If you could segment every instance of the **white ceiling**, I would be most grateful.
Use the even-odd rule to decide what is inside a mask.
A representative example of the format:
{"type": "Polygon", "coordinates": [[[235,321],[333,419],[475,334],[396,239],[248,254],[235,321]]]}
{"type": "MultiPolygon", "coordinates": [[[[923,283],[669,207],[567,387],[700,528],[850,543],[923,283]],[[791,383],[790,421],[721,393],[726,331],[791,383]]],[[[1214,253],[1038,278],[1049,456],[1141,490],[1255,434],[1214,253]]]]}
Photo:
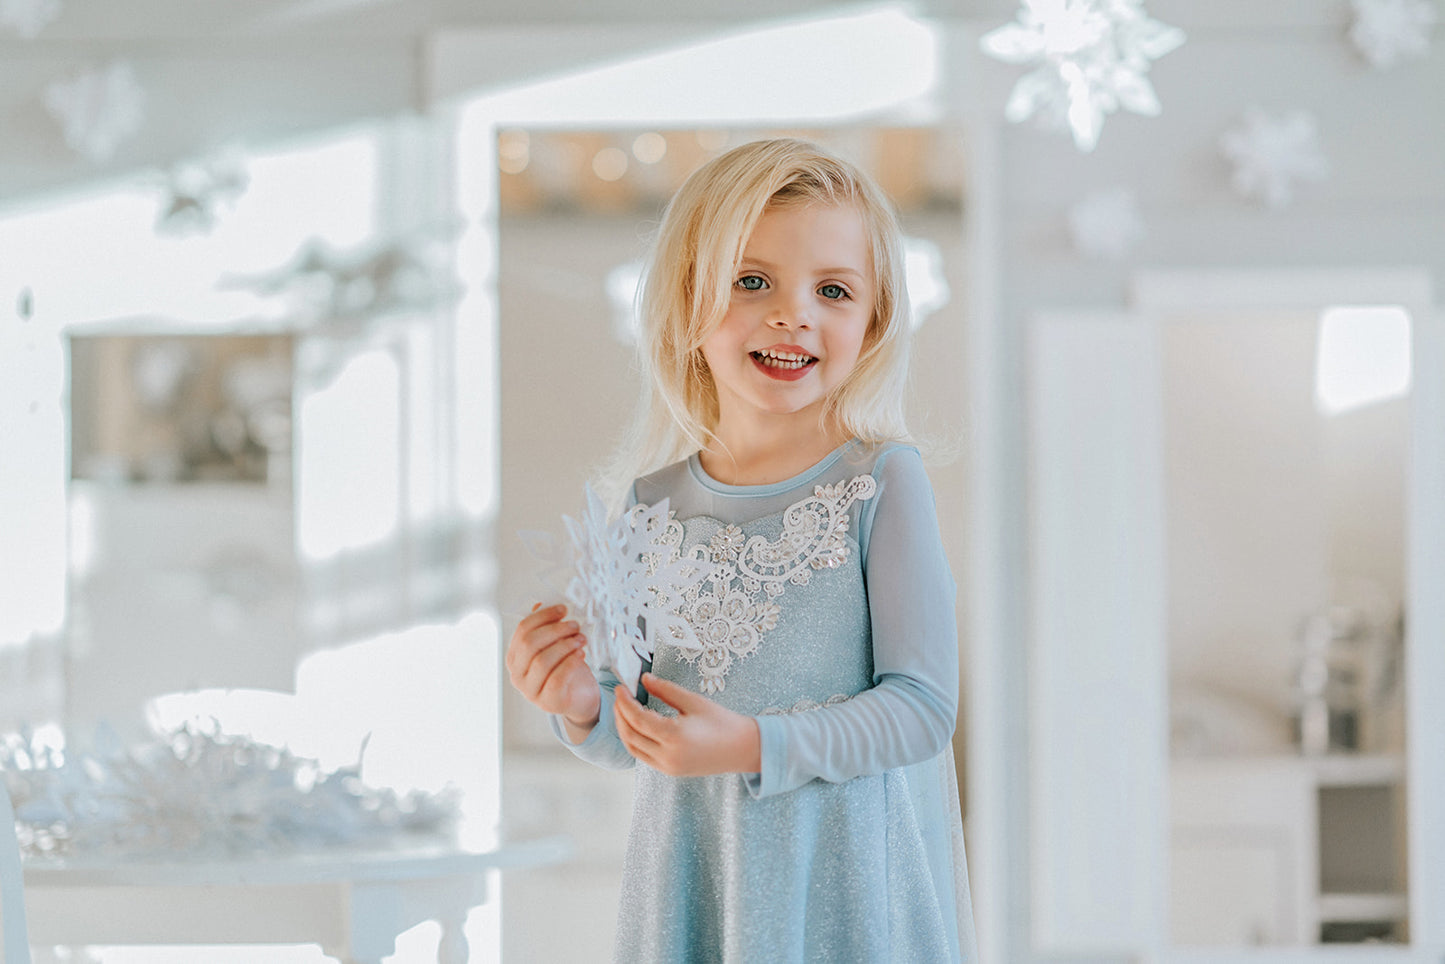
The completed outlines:
{"type": "MultiPolygon", "coordinates": [[[[730,33],[774,21],[892,7],[925,19],[1005,23],[1018,11],[1018,0],[852,0],[843,3],[826,0],[58,0],[61,14],[31,41],[0,25],[0,210],[52,191],[124,173],[161,168],[230,144],[268,144],[367,118],[414,110],[429,103],[429,39],[448,32],[528,30],[563,27],[569,32],[530,65],[532,76],[557,70],[576,49],[642,50],[658,38],[730,33]],[[46,86],[117,61],[130,63],[146,97],[143,126],[101,164],[81,157],[67,146],[57,122],[44,105],[46,86]]],[[[1311,0],[1209,0],[1149,0],[1150,12],[1167,22],[1235,31],[1243,21],[1272,30],[1341,19],[1343,5],[1311,0]]],[[[515,55],[469,73],[511,83],[520,79],[515,55]]]]}
{"type": "MultiPolygon", "coordinates": [[[[878,7],[879,3],[840,3],[823,0],[331,0],[61,0],[60,16],[29,41],[0,26],[0,206],[23,202],[34,195],[123,172],[161,167],[226,144],[272,141],[366,117],[414,109],[428,99],[424,84],[426,39],[446,30],[567,25],[571,28],[672,25],[696,32],[730,31],[769,20],[878,7]],[[47,85],[122,59],[131,64],[146,95],[144,123],[139,134],[121,145],[112,159],[99,163],[81,158],[65,144],[58,125],[43,105],[47,85]]],[[[1017,5],[1011,0],[923,0],[907,8],[918,15],[1010,17],[1017,5]]]]}
{"type": "MultiPolygon", "coordinates": [[[[157,40],[297,35],[413,38],[442,27],[553,23],[696,21],[739,22],[864,5],[822,0],[539,0],[65,0],[61,16],[44,31],[47,38],[63,41],[157,40]]],[[[921,5],[934,10],[997,7],[998,3],[932,3],[921,5]]]]}

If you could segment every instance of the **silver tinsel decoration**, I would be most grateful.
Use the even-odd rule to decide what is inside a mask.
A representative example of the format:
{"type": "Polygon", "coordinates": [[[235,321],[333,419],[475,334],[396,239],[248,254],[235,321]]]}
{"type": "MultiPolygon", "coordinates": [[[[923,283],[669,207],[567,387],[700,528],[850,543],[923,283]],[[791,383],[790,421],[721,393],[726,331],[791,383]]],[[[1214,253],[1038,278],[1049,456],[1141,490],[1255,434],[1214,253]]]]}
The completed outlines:
{"type": "Polygon", "coordinates": [[[99,728],[92,749],[57,751],[39,744],[28,731],[12,735],[0,742],[0,773],[14,802],[20,850],[28,857],[68,855],[225,855],[346,845],[387,846],[407,836],[449,840],[458,815],[458,792],[451,788],[435,794],[415,791],[401,796],[392,790],[369,787],[360,779],[360,763],[328,772],[318,762],[249,738],[188,726],[127,747],[110,728],[99,728]]]}

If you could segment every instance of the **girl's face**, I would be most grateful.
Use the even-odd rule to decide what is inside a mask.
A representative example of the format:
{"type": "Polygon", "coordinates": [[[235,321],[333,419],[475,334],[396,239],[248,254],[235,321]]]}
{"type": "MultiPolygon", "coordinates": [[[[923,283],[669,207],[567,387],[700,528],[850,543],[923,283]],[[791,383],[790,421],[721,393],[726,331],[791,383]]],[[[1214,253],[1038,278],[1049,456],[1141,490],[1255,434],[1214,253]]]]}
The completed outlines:
{"type": "Polygon", "coordinates": [[[721,430],[736,420],[763,415],[817,418],[825,397],[844,380],[856,364],[874,311],[875,285],[868,233],[859,212],[853,206],[809,205],[765,208],[748,240],[733,282],[729,308],[719,326],[706,339],[701,348],[717,387],[721,430]]]}

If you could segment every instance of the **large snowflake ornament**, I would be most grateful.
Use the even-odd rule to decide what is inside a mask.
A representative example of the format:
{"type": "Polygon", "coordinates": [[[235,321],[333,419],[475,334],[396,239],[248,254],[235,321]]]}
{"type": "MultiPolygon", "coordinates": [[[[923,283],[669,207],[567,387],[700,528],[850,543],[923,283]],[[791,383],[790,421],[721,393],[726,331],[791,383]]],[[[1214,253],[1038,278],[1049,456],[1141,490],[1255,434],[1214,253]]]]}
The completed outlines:
{"type": "Polygon", "coordinates": [[[1162,107],[1147,77],[1151,62],[1180,46],[1186,37],[1182,31],[1147,17],[1139,0],[1023,0],[1016,22],[991,31],[980,40],[984,52],[1007,63],[1037,65],[1017,81],[1005,108],[1006,119],[1016,123],[1036,116],[1042,126],[1070,130],[1077,148],[1090,152],[1096,145],[1105,117],[1121,108],[1137,114],[1156,116],[1162,107]]]}
{"type": "Polygon", "coordinates": [[[34,39],[49,24],[59,16],[61,5],[59,0],[0,0],[0,23],[10,28],[27,40],[34,39]]]}
{"type": "Polygon", "coordinates": [[[1256,106],[1246,112],[1239,126],[1230,129],[1220,138],[1221,151],[1234,166],[1232,184],[1241,196],[1256,198],[1272,209],[1283,209],[1293,200],[1296,183],[1302,180],[1321,181],[1328,175],[1329,167],[1319,142],[1315,120],[1308,112],[1297,111],[1275,120],[1256,106]]]}
{"type": "Polygon", "coordinates": [[[88,71],[68,81],[56,81],[45,89],[45,103],[48,110],[61,123],[66,141],[72,149],[93,162],[102,162],[111,158],[120,144],[138,130],[143,120],[145,95],[129,63],[117,62],[105,68],[88,71]]]}
{"type": "Polygon", "coordinates": [[[683,533],[681,524],[672,519],[667,499],[651,507],[639,504],[609,524],[604,504],[589,485],[584,510],[578,518],[563,516],[568,541],[560,544],[544,533],[521,533],[528,549],[546,565],[541,580],[564,596],[587,641],[586,657],[594,671],[609,670],[634,693],[646,659],[649,663],[659,640],[687,650],[702,650],[688,620],[679,614],[684,592],[706,579],[716,567],[700,557],[678,553],[683,533]]]}
{"type": "Polygon", "coordinates": [[[1072,206],[1068,214],[1069,228],[1076,248],[1088,257],[1116,261],[1125,259],[1145,237],[1145,230],[1135,195],[1124,187],[1091,194],[1072,206]]]}
{"type": "Polygon", "coordinates": [[[1352,0],[1354,19],[1349,36],[1356,49],[1375,69],[1382,70],[1393,67],[1402,60],[1423,57],[1428,51],[1431,31],[1438,20],[1438,12],[1434,0],[1352,0]]]}

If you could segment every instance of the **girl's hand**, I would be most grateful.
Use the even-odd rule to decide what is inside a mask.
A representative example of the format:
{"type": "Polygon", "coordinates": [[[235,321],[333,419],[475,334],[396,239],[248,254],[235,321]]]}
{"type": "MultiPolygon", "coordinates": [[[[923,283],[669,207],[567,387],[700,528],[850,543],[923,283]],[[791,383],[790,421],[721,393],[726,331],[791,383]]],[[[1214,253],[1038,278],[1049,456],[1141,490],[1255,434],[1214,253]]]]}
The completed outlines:
{"type": "Polygon", "coordinates": [[[512,637],[505,656],[505,663],[512,684],[524,697],[545,712],[560,715],[568,725],[568,735],[579,743],[598,721],[600,706],[600,689],[582,653],[586,642],[576,621],[562,621],[567,609],[561,604],[542,609],[539,603],[519,624],[512,637]]]}
{"type": "Polygon", "coordinates": [[[735,772],[755,773],[760,771],[760,737],[756,722],[751,718],[727,709],[701,695],[647,673],[641,680],[651,697],[661,700],[678,711],[677,718],[665,717],[644,707],[623,687],[616,687],[615,711],[618,734],[623,744],[634,757],[659,771],[672,776],[696,776],[735,772]]]}

